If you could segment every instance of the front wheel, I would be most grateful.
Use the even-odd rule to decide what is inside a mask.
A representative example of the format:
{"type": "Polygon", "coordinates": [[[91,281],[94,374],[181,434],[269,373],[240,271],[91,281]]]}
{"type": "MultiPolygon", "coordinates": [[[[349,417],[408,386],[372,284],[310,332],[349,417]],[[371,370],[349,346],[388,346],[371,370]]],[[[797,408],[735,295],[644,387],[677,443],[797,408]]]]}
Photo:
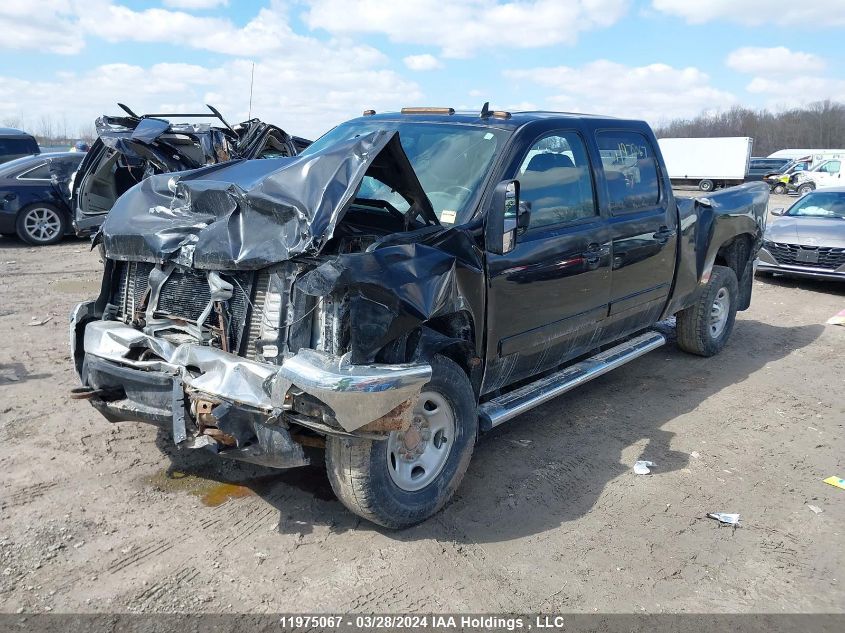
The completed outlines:
{"type": "Polygon", "coordinates": [[[782,195],[786,193],[787,191],[786,185],[782,183],[776,184],[771,192],[777,195],[782,195]]]}
{"type": "Polygon", "coordinates": [[[798,192],[799,196],[804,196],[814,191],[815,187],[810,184],[805,184],[798,187],[798,192]]]}
{"type": "Polygon", "coordinates": [[[458,487],[470,462],[477,433],[477,414],[474,393],[465,372],[449,358],[437,356],[432,361],[432,378],[423,388],[415,408],[411,426],[405,432],[391,432],[386,440],[378,441],[356,438],[328,436],[326,446],[326,464],[330,482],[337,497],[348,509],[362,517],[387,528],[406,528],[426,520],[442,508],[458,487]]]}
{"type": "Polygon", "coordinates": [[[702,290],[696,303],[677,314],[676,325],[678,346],[684,351],[706,357],[713,356],[722,350],[731,334],[735,321],[739,298],[738,283],[734,270],[723,266],[713,266],[710,278],[707,284],[702,290]]]}

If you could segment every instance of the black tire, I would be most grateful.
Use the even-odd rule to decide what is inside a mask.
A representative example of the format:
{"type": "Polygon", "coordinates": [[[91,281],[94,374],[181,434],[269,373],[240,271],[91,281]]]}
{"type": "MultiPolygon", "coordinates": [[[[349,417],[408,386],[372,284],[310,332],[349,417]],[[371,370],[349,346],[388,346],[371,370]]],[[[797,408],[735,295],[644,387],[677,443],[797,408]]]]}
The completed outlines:
{"type": "Polygon", "coordinates": [[[456,363],[442,356],[435,356],[432,363],[432,379],[423,387],[422,392],[435,392],[443,397],[451,407],[454,417],[455,435],[445,463],[437,475],[422,489],[409,491],[399,487],[390,474],[388,463],[390,457],[387,440],[379,441],[355,438],[328,437],[326,445],[326,465],[330,483],[339,500],[352,512],[376,524],[393,529],[407,528],[428,519],[443,507],[458,487],[469,465],[477,434],[477,413],[475,395],[466,374],[456,363]]]}
{"type": "Polygon", "coordinates": [[[816,186],[808,183],[802,185],[797,189],[799,196],[803,197],[804,196],[814,191],[816,186]]]}
{"type": "Polygon", "coordinates": [[[774,186],[772,190],[772,193],[778,195],[782,195],[787,193],[787,189],[785,184],[781,183],[779,183],[774,186]]]}
{"type": "Polygon", "coordinates": [[[694,304],[678,313],[676,321],[677,342],[679,347],[686,352],[707,357],[715,355],[723,349],[733,329],[739,300],[738,282],[734,271],[730,268],[722,266],[713,266],[710,279],[694,304]],[[717,298],[725,292],[729,301],[725,316],[718,333],[714,332],[713,321],[717,298]]]}
{"type": "Polygon", "coordinates": [[[698,186],[701,191],[708,192],[713,191],[715,187],[714,181],[708,179],[704,179],[699,182],[698,186]]]}
{"type": "Polygon", "coordinates": [[[65,213],[53,205],[46,203],[37,203],[26,207],[18,213],[16,224],[17,234],[19,238],[29,244],[36,246],[51,245],[60,242],[66,233],[68,220],[65,213]],[[49,221],[49,232],[46,228],[47,224],[42,228],[37,228],[37,220],[41,216],[49,221]]]}

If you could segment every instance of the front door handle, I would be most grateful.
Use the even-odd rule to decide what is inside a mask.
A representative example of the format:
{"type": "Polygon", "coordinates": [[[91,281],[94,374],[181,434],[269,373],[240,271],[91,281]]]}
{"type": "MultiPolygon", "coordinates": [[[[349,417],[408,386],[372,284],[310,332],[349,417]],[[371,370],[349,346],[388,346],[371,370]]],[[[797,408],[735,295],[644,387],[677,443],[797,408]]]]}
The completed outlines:
{"type": "Polygon", "coordinates": [[[663,244],[667,243],[670,238],[675,235],[675,231],[663,225],[658,231],[654,233],[652,237],[659,242],[663,244]]]}
{"type": "Polygon", "coordinates": [[[582,256],[587,263],[593,265],[598,263],[601,259],[609,254],[610,250],[608,246],[601,246],[595,242],[589,245],[587,250],[582,253],[582,256]]]}

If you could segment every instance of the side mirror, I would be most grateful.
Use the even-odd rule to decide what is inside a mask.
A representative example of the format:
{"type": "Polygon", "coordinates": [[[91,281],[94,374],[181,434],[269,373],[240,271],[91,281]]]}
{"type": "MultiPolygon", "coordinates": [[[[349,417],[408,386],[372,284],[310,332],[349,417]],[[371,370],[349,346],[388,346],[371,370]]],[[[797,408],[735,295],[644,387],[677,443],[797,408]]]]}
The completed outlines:
{"type": "Polygon", "coordinates": [[[775,208],[770,211],[771,215],[776,216],[781,216],[785,214],[785,210],[782,208],[775,208]]]}
{"type": "Polygon", "coordinates": [[[499,183],[496,187],[493,194],[490,207],[486,216],[485,233],[485,247],[488,252],[500,255],[510,252],[515,247],[517,229],[528,224],[528,214],[520,208],[519,197],[519,180],[507,180],[499,183]]]}

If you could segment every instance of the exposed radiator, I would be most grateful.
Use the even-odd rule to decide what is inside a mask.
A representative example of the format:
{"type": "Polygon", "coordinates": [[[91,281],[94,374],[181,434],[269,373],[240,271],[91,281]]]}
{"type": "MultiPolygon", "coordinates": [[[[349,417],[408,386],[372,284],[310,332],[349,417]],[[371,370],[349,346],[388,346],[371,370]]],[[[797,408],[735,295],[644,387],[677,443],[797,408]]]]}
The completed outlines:
{"type": "MultiPolygon", "coordinates": [[[[154,315],[160,318],[174,318],[196,323],[210,300],[210,290],[205,273],[197,271],[174,270],[163,284],[154,315]]],[[[119,283],[113,295],[112,301],[118,308],[117,317],[125,321],[131,321],[141,309],[148,286],[149,275],[153,268],[153,264],[138,262],[125,262],[116,264],[122,268],[119,272],[119,283]]],[[[240,350],[249,308],[249,296],[252,291],[255,274],[250,272],[221,273],[222,277],[233,285],[233,297],[228,301],[229,345],[232,350],[240,350]]],[[[212,312],[209,321],[215,323],[216,313],[212,312]]]]}

